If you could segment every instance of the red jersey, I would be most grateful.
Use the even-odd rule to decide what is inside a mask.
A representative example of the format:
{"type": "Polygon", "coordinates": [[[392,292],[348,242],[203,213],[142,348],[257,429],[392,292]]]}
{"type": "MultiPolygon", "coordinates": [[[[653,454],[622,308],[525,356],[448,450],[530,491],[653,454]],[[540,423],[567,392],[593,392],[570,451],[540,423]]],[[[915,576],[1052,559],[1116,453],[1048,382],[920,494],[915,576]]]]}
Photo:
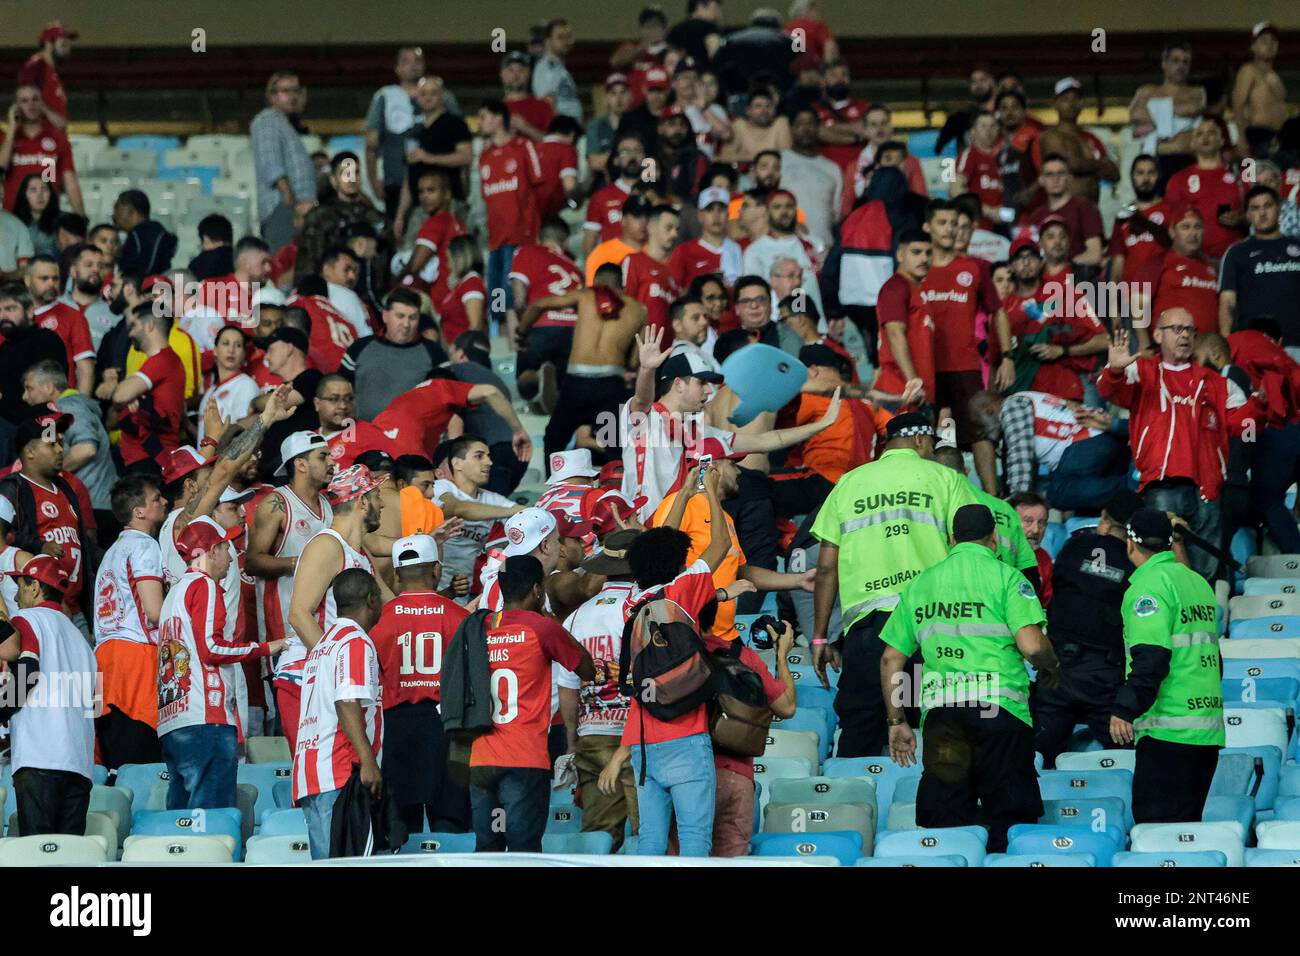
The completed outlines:
{"type": "Polygon", "coordinates": [[[56,333],[63,342],[67,353],[69,381],[75,385],[76,361],[88,359],[94,360],[96,356],[87,320],[80,309],[61,301],[57,301],[34,311],[34,321],[41,327],[56,333]]]}
{"type": "Polygon", "coordinates": [[[66,93],[57,70],[38,52],[31,55],[19,70],[17,76],[17,85],[36,85],[41,91],[43,101],[48,108],[66,120],[68,116],[68,105],[66,93]]]}
{"type": "MultiPolygon", "coordinates": [[[[968,191],[978,195],[982,205],[998,208],[1004,206],[1004,188],[1001,173],[1001,168],[995,152],[986,152],[972,144],[960,153],[957,163],[957,171],[966,179],[968,191]]],[[[985,216],[981,221],[987,225],[988,221],[985,216]]]]}
{"type": "Polygon", "coordinates": [[[668,263],[660,262],[644,252],[638,251],[630,254],[622,263],[625,293],[643,304],[647,311],[647,325],[665,328],[664,346],[671,345],[673,338],[673,331],[668,316],[669,306],[680,293],[668,263]]]}
{"type": "MultiPolygon", "coordinates": [[[[542,245],[526,245],[517,250],[511,265],[510,278],[521,282],[526,288],[526,304],[531,304],[541,298],[560,295],[583,287],[583,276],[571,259],[542,245]]],[[[553,327],[573,328],[577,319],[576,310],[545,310],[534,324],[532,328],[553,327]]]]}
{"type": "Polygon", "coordinates": [[[19,471],[18,476],[27,482],[33,497],[36,522],[36,532],[42,541],[52,542],[61,546],[63,550],[62,557],[55,557],[59,567],[68,577],[69,586],[64,601],[75,614],[79,610],[83,581],[83,567],[82,544],[79,537],[77,516],[68,498],[56,487],[46,488],[19,471]]]}
{"type": "Polygon", "coordinates": [[[530,125],[540,132],[544,134],[555,114],[553,108],[547,100],[527,94],[520,98],[505,100],[506,104],[512,115],[519,115],[530,125]]]}
{"type": "Polygon", "coordinates": [[[119,417],[121,431],[120,448],[124,465],[128,466],[150,458],[162,467],[172,451],[180,446],[179,431],[185,412],[185,370],[181,360],[171,348],[165,348],[148,358],[134,375],[141,377],[149,385],[149,390],[129,406],[119,417]]]}
{"type": "Polygon", "coordinates": [[[398,705],[440,700],[440,673],[445,650],[468,613],[462,606],[433,592],[410,592],[399,595],[385,605],[379,620],[369,633],[379,656],[384,708],[388,709],[398,705]]]}
{"type": "Polygon", "coordinates": [[[348,347],[356,340],[357,334],[352,324],[325,296],[313,295],[309,296],[297,296],[289,301],[288,305],[302,307],[309,313],[311,320],[308,361],[311,366],[327,374],[337,371],[348,347]]]}
{"type": "Polygon", "coordinates": [[[535,192],[539,215],[543,218],[556,215],[566,208],[568,200],[563,185],[563,176],[578,177],[578,158],[576,150],[572,144],[547,136],[536,148],[541,170],[541,176],[535,192]]]}
{"type": "Polygon", "coordinates": [[[429,379],[398,397],[374,419],[374,425],[390,439],[397,454],[413,454],[429,456],[440,440],[451,417],[469,406],[469,393],[473,386],[469,383],[445,379],[429,379]]]}
{"type": "Polygon", "coordinates": [[[486,301],[486,287],[481,276],[476,272],[470,272],[458,281],[455,287],[448,290],[438,305],[442,336],[444,343],[450,344],[462,333],[470,328],[465,304],[474,299],[486,301]]]}
{"type": "Polygon", "coordinates": [[[687,289],[694,278],[700,275],[722,273],[722,247],[712,247],[700,237],[681,243],[674,248],[669,261],[669,269],[678,288],[683,290],[687,289]]]}
{"type": "MultiPolygon", "coordinates": [[[[1010,145],[1031,163],[1038,144],[1038,138],[1044,126],[1041,122],[1032,116],[1026,115],[1024,123],[1010,137],[1010,145]]],[[[1035,162],[1034,167],[1038,167],[1035,162]]]]}
{"type": "Polygon", "coordinates": [[[1171,250],[1165,256],[1154,298],[1153,318],[1167,310],[1178,307],[1187,309],[1193,316],[1198,334],[1218,331],[1218,300],[1217,277],[1215,267],[1203,259],[1185,257],[1171,250]]]}
{"type": "Polygon", "coordinates": [[[1204,237],[1203,252],[1208,258],[1219,259],[1231,244],[1242,238],[1242,232],[1219,225],[1218,216],[1221,211],[1236,211],[1242,208],[1241,187],[1232,171],[1221,165],[1206,170],[1194,165],[1172,174],[1166,186],[1164,201],[1166,206],[1172,208],[1184,205],[1192,205],[1199,211],[1204,222],[1204,237]]]}
{"type": "Polygon", "coordinates": [[[330,456],[340,471],[354,464],[357,457],[367,451],[376,449],[384,451],[396,457],[393,444],[383,432],[369,421],[357,419],[346,427],[326,438],[330,456]]]}
{"type": "MultiPolygon", "coordinates": [[[[1096,317],[1085,295],[1075,290],[1073,284],[1065,281],[1068,270],[1063,270],[1058,274],[1044,277],[1044,281],[1033,297],[1026,300],[1014,295],[1009,296],[1005,305],[1010,320],[1014,309],[1015,317],[1011,324],[1013,337],[1045,334],[1044,343],[1065,346],[1077,345],[1106,332],[1106,328],[1096,317]],[[1030,316],[1024,307],[1031,302],[1038,304],[1037,317],[1030,316]],[[1073,300],[1067,306],[1064,301],[1067,295],[1073,300]]],[[[1097,356],[1064,357],[1053,362],[1041,362],[1029,388],[1065,399],[1082,400],[1084,393],[1081,375],[1093,372],[1096,368],[1097,356]]]]}
{"type": "Polygon", "coordinates": [[[484,149],[480,157],[480,187],[487,211],[488,246],[494,250],[506,245],[519,245],[534,241],[540,228],[540,218],[534,190],[543,182],[539,155],[531,141],[516,137],[499,146],[490,146],[484,149]]]}
{"type": "Polygon", "coordinates": [[[889,344],[886,325],[892,321],[905,324],[910,355],[916,375],[922,379],[928,399],[933,400],[935,394],[935,362],[934,349],[935,323],[920,295],[920,287],[897,273],[888,279],[880,289],[877,306],[879,329],[878,353],[879,357],[879,371],[873,387],[890,394],[901,394],[906,384],[906,378],[894,358],[889,344]]]}
{"type": "Polygon", "coordinates": [[[550,770],[550,761],[547,749],[547,737],[551,719],[551,685],[552,661],[571,671],[582,663],[585,653],[569,633],[553,619],[531,611],[507,610],[494,613],[488,618],[486,638],[489,658],[489,678],[494,708],[492,730],[473,741],[469,766],[517,767],[550,770]]]}
{"type": "Polygon", "coordinates": [[[403,281],[403,285],[426,289],[434,303],[438,303],[447,292],[448,258],[448,245],[453,238],[467,233],[465,226],[448,211],[443,211],[427,218],[416,236],[415,244],[429,250],[432,254],[431,262],[435,267],[434,279],[426,284],[420,276],[407,276],[403,281]]]}
{"type": "MultiPolygon", "coordinates": [[[[871,104],[864,100],[849,99],[838,104],[819,102],[812,105],[823,127],[827,127],[842,123],[860,122],[869,110],[871,104]]],[[[862,151],[861,144],[828,144],[821,147],[821,154],[832,161],[843,170],[856,171],[858,159],[862,151]]]]}
{"type": "MultiPolygon", "coordinates": [[[[1111,256],[1124,256],[1122,275],[1118,278],[1123,281],[1151,281],[1154,285],[1159,273],[1159,265],[1167,250],[1155,237],[1149,229],[1141,226],[1135,227],[1133,218],[1116,219],[1107,252],[1111,256]]],[[[1163,200],[1140,212],[1143,217],[1156,225],[1165,226],[1170,209],[1163,200]]]]}
{"type": "Polygon", "coordinates": [[[622,206],[630,196],[631,188],[624,185],[621,179],[616,179],[614,182],[598,190],[590,196],[584,229],[591,231],[599,231],[599,241],[602,242],[621,237],[621,226],[622,206]]]}
{"type": "Polygon", "coordinates": [[[992,317],[1002,305],[988,271],[978,260],[963,255],[944,266],[933,266],[919,287],[921,299],[934,323],[934,366],[936,373],[974,371],[981,367],[981,356],[978,350],[976,335],[976,313],[982,309],[992,317]]]}
{"type": "Polygon", "coordinates": [[[31,175],[48,177],[47,169],[52,170],[52,185],[56,191],[61,190],[65,172],[76,172],[70,143],[64,133],[56,128],[46,119],[42,118],[35,136],[28,136],[25,128],[21,123],[7,134],[14,137],[12,154],[5,184],[4,208],[11,211],[23,180],[31,175]]]}

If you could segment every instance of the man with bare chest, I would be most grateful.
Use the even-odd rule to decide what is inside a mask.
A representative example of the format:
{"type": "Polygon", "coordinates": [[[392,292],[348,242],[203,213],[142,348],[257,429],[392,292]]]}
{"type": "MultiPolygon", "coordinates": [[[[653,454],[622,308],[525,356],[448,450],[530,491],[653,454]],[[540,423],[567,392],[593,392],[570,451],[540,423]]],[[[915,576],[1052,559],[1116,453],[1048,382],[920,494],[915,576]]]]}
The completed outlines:
{"type": "Polygon", "coordinates": [[[544,443],[548,474],[552,454],[565,449],[576,430],[583,425],[591,425],[612,456],[618,457],[617,409],[628,398],[629,386],[625,373],[635,346],[635,336],[646,323],[647,308],[623,292],[621,267],[611,264],[597,268],[592,287],[537,300],[528,309],[576,309],[577,316],[568,366],[559,387],[558,403],[545,431],[544,443]]]}
{"type": "Polygon", "coordinates": [[[1130,120],[1134,139],[1143,141],[1143,152],[1158,156],[1167,174],[1176,170],[1177,163],[1167,164],[1163,157],[1191,153],[1191,132],[1206,106],[1205,88],[1188,83],[1192,60],[1190,44],[1184,40],[1175,40],[1166,45],[1161,60],[1163,78],[1161,83],[1145,84],[1138,88],[1130,105],[1130,120]]]}
{"type": "Polygon", "coordinates": [[[1252,31],[1251,60],[1239,68],[1232,94],[1231,103],[1234,119],[1239,129],[1243,130],[1252,154],[1257,157],[1268,157],[1277,133],[1289,115],[1285,87],[1274,66],[1279,47],[1278,34],[1272,24],[1265,21],[1255,25],[1252,31]]]}

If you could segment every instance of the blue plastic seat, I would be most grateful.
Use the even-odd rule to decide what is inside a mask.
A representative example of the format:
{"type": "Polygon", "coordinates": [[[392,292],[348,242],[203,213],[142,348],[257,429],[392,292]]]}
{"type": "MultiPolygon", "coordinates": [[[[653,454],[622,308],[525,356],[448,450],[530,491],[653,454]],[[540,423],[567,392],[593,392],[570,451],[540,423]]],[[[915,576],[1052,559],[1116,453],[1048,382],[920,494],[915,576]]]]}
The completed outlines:
{"type": "Polygon", "coordinates": [[[285,809],[273,809],[267,812],[263,818],[259,834],[263,836],[288,835],[304,835],[308,833],[307,824],[303,810],[295,808],[285,809]]]}
{"type": "Polygon", "coordinates": [[[800,707],[792,717],[783,719],[774,718],[770,729],[786,731],[807,731],[817,734],[821,751],[821,758],[825,760],[830,754],[833,730],[823,707],[800,707]]]}
{"type": "Polygon", "coordinates": [[[282,780],[274,783],[272,788],[274,805],[278,808],[285,809],[293,806],[292,787],[292,781],[288,780],[282,780]]]}
{"type": "Polygon", "coordinates": [[[581,830],[582,820],[582,811],[573,805],[559,804],[552,804],[549,809],[545,832],[553,834],[576,833],[581,830]]]}
{"type": "Polygon", "coordinates": [[[1165,853],[1157,852],[1139,852],[1125,851],[1115,854],[1111,863],[1112,867],[1138,868],[1143,867],[1227,867],[1227,860],[1225,854],[1216,850],[1165,853]]]}
{"type": "Polygon", "coordinates": [[[1300,682],[1300,661],[1289,658],[1223,658],[1224,680],[1241,680],[1246,678],[1263,679],[1290,678],[1300,682]]]}
{"type": "Polygon", "coordinates": [[[1243,594],[1249,596],[1283,594],[1293,594],[1300,591],[1300,582],[1293,578],[1248,578],[1245,582],[1243,588],[1243,594]]]}
{"type": "MultiPolygon", "coordinates": [[[[1283,754],[1278,748],[1270,746],[1257,746],[1258,747],[1223,748],[1218,756],[1221,765],[1226,757],[1239,754],[1250,756],[1255,766],[1254,781],[1251,786],[1254,791],[1256,810],[1271,810],[1278,794],[1280,772],[1283,760],[1283,754]]],[[[1212,784],[1212,792],[1220,792],[1212,784]]]]}
{"type": "Polygon", "coordinates": [[[1245,851],[1245,866],[1250,867],[1300,867],[1300,851],[1296,851],[1281,849],[1266,849],[1250,848],[1245,851]]]}
{"type": "Polygon", "coordinates": [[[363,157],[365,152],[365,141],[363,136],[352,134],[350,135],[337,135],[330,138],[327,144],[327,149],[331,157],[341,152],[352,152],[359,157],[363,157]]]}
{"type": "Polygon", "coordinates": [[[1287,797],[1300,796],[1300,765],[1292,764],[1286,764],[1279,768],[1277,784],[1278,784],[1277,797],[1287,797]]]}
{"type": "Polygon", "coordinates": [[[179,148],[180,144],[178,137],[157,135],[133,135],[119,138],[113,146],[117,149],[147,149],[161,154],[170,149],[179,148]]]}
{"type": "Polygon", "coordinates": [[[282,782],[291,784],[292,772],[292,762],[287,763],[239,764],[237,771],[237,782],[252,785],[257,789],[258,795],[255,806],[255,820],[260,823],[267,812],[277,808],[275,797],[275,784],[282,782]]]}
{"type": "Polygon", "coordinates": [[[1028,867],[1067,868],[1096,867],[1097,863],[1093,854],[1081,852],[1051,853],[989,854],[984,861],[984,867],[1028,867]]]}
{"type": "Polygon", "coordinates": [[[1099,518],[1095,517],[1072,517],[1065,522],[1065,529],[1067,533],[1067,538],[1074,535],[1077,532],[1086,528],[1095,528],[1099,522],[1099,518]]]}
{"type": "Polygon", "coordinates": [[[1227,820],[1240,822],[1244,830],[1249,832],[1254,821],[1256,808],[1252,797],[1241,795],[1217,795],[1211,794],[1207,799],[1203,809],[1202,820],[1207,821],[1227,820]]]}
{"type": "Polygon", "coordinates": [[[222,835],[231,837],[236,847],[235,856],[238,861],[242,853],[242,815],[238,809],[233,807],[213,809],[137,811],[133,814],[132,835],[151,836],[189,836],[222,835]]]}
{"type": "Polygon", "coordinates": [[[832,856],[845,866],[852,866],[862,855],[862,839],[860,834],[852,831],[830,831],[819,833],[784,834],[780,833],[755,833],[751,841],[751,853],[756,856],[796,857],[801,856],[832,856]]]}
{"type": "Polygon", "coordinates": [[[1133,773],[1122,769],[1101,770],[1059,770],[1043,771],[1039,777],[1040,794],[1044,800],[1064,800],[1100,797],[1118,797],[1124,802],[1125,824],[1120,830],[1125,831],[1132,826],[1132,789],[1133,773]]]}
{"type": "MultiPolygon", "coordinates": [[[[874,782],[876,789],[877,821],[878,830],[884,830],[889,808],[895,796],[895,789],[901,780],[920,779],[921,767],[916,764],[905,768],[898,765],[886,757],[867,758],[863,757],[848,758],[831,758],[824,762],[822,774],[827,777],[863,777],[874,782]]],[[[911,801],[915,801],[915,793],[913,789],[911,801]]]]}
{"type": "Polygon", "coordinates": [[[476,845],[476,836],[472,833],[423,832],[411,835],[399,851],[400,854],[432,853],[474,853],[476,845]]]}
{"type": "Polygon", "coordinates": [[[1039,823],[1050,825],[1093,828],[1113,826],[1126,834],[1128,811],[1122,799],[1117,797],[1086,797],[1082,798],[1043,801],[1044,811],[1039,823]]]}
{"type": "Polygon", "coordinates": [[[613,842],[611,835],[605,831],[595,831],[593,832],[559,833],[545,833],[542,839],[542,852],[550,854],[608,855],[612,852],[613,842]]]}
{"type": "Polygon", "coordinates": [[[797,707],[819,708],[833,713],[834,701],[836,691],[823,688],[816,676],[811,664],[807,665],[791,665],[791,674],[795,681],[797,707]]]}
{"type": "Polygon", "coordinates": [[[808,369],[793,356],[773,346],[762,344],[751,344],[736,350],[722,363],[722,372],[732,390],[744,397],[730,417],[735,425],[742,427],[750,422],[761,412],[779,410],[798,394],[808,375],[808,369]]]}
{"type": "Polygon", "coordinates": [[[1046,528],[1041,546],[1048,554],[1054,560],[1068,539],[1069,535],[1063,523],[1055,522],[1049,522],[1046,528]]]}
{"type": "Polygon", "coordinates": [[[878,837],[874,853],[875,857],[926,855],[958,855],[964,858],[969,866],[981,866],[986,855],[987,831],[983,826],[964,826],[947,828],[925,828],[901,831],[887,831],[878,837]]]}
{"type": "Polygon", "coordinates": [[[133,795],[133,813],[147,810],[150,797],[155,786],[161,782],[170,782],[170,774],[164,762],[145,764],[123,764],[119,768],[113,785],[130,789],[133,795]]]}
{"type": "MultiPolygon", "coordinates": [[[[799,667],[801,674],[804,667],[812,667],[812,653],[810,648],[795,646],[787,655],[787,663],[792,669],[792,678],[794,674],[794,669],[799,667]]],[[[828,683],[832,692],[837,690],[840,672],[828,667],[826,673],[828,683]]],[[[811,685],[821,685],[813,668],[811,685]]],[[[832,708],[830,712],[831,719],[837,719],[832,708]]],[[[802,681],[806,678],[796,678],[797,681],[802,681]]]]}
{"type": "Polygon", "coordinates": [[[197,166],[160,167],[155,174],[155,179],[161,181],[181,181],[196,180],[201,184],[204,195],[211,195],[213,183],[220,175],[221,170],[218,166],[196,165],[197,166]]]}
{"type": "Polygon", "coordinates": [[[105,785],[108,777],[108,769],[102,765],[95,764],[92,769],[92,773],[91,777],[92,785],[105,785]]]}
{"type": "Polygon", "coordinates": [[[1291,638],[1300,637],[1300,616],[1288,615],[1284,616],[1272,616],[1232,621],[1229,625],[1229,637],[1236,639],[1261,638],[1291,638]]]}
{"type": "Polygon", "coordinates": [[[1104,831],[1096,831],[1086,827],[1039,824],[1019,824],[1010,828],[1008,850],[1009,855],[1064,853],[1086,853],[1092,855],[1097,866],[1109,866],[1111,859],[1125,844],[1124,831],[1115,826],[1107,826],[1104,831]]]}
{"type": "Polygon", "coordinates": [[[1292,677],[1259,677],[1247,676],[1231,677],[1225,676],[1222,681],[1223,701],[1225,706],[1231,703],[1235,706],[1246,704],[1253,704],[1265,701],[1280,701],[1287,702],[1294,706],[1295,702],[1300,696],[1300,679],[1292,677]]]}
{"type": "Polygon", "coordinates": [[[962,867],[967,867],[966,857],[958,855],[943,855],[939,854],[929,855],[903,855],[884,857],[876,856],[863,858],[856,861],[855,866],[862,867],[895,868],[962,867]]]}

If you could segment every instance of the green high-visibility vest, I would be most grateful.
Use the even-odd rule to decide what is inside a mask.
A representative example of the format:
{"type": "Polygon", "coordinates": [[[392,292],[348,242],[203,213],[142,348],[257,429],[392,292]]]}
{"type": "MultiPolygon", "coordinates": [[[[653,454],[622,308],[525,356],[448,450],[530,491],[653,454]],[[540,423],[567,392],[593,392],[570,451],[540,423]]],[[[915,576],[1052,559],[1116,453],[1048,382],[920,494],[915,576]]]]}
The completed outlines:
{"type": "Polygon", "coordinates": [[[905,584],[946,557],[949,549],[949,529],[956,510],[975,501],[974,489],[963,475],[935,462],[923,459],[913,449],[895,449],[886,451],[877,461],[865,464],[844,475],[825,500],[811,530],[817,539],[839,547],[838,580],[844,630],[873,611],[893,609],[905,584]]]}
{"type": "Polygon", "coordinates": [[[1148,736],[1164,741],[1185,744],[1224,746],[1225,740],[1217,615],[1218,607],[1214,592],[1202,576],[1177,561],[1172,551],[1155,554],[1132,573],[1123,601],[1122,614],[1127,661],[1126,674],[1131,671],[1133,646],[1147,644],[1170,650],[1170,668],[1150,709],[1134,720],[1135,740],[1148,736]]]}
{"type": "Polygon", "coordinates": [[[1029,676],[1014,637],[1021,628],[1045,623],[1045,614],[1031,583],[1017,570],[998,560],[991,550],[976,542],[957,544],[944,560],[910,582],[881,634],[882,641],[910,657],[920,647],[924,662],[921,692],[922,712],[941,706],[1002,707],[1032,727],[1029,705],[1029,676]]]}
{"type": "Polygon", "coordinates": [[[979,489],[974,489],[977,501],[987,506],[992,513],[996,523],[997,546],[996,555],[998,559],[1012,567],[1022,571],[1032,568],[1037,569],[1037,557],[1025,534],[1019,516],[1011,505],[1006,501],[979,489]]]}

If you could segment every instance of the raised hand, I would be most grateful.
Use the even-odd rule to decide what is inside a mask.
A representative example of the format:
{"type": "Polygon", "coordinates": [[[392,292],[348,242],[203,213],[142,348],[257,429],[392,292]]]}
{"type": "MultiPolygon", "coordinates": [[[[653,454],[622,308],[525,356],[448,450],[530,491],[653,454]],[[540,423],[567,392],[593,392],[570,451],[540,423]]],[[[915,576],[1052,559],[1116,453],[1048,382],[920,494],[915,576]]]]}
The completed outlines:
{"type": "Polygon", "coordinates": [[[642,331],[637,334],[638,358],[641,368],[656,369],[666,360],[672,349],[661,349],[665,329],[661,327],[646,326],[642,331]]]}
{"type": "Polygon", "coordinates": [[[1108,368],[1117,371],[1122,370],[1136,361],[1137,355],[1130,354],[1129,335],[1127,330],[1120,328],[1112,334],[1108,351],[1108,368]]]}

